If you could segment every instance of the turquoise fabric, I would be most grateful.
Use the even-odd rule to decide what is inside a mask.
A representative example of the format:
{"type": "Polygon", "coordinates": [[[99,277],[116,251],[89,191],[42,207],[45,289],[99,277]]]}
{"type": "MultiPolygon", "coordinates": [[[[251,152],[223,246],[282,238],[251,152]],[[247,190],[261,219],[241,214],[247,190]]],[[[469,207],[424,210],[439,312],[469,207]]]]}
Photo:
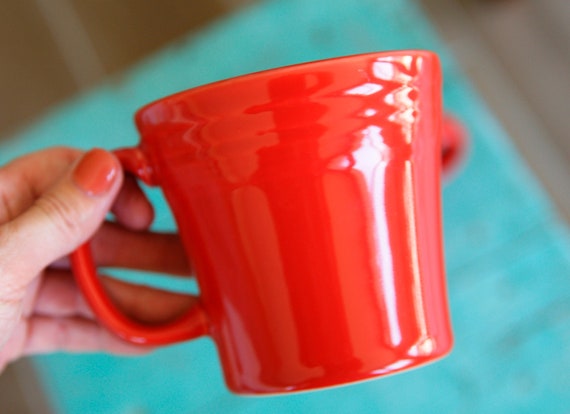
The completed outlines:
{"type": "MultiPolygon", "coordinates": [[[[117,147],[136,144],[137,138],[131,119],[134,111],[140,106],[159,97],[200,84],[271,67],[348,54],[390,49],[421,48],[435,50],[442,58],[445,76],[444,93],[446,107],[464,122],[472,138],[468,161],[444,189],[444,215],[449,292],[456,342],[452,355],[430,366],[378,380],[325,391],[281,397],[248,398],[231,395],[224,386],[215,349],[209,338],[163,349],[145,357],[125,358],[100,355],[73,356],[63,354],[34,358],[57,413],[328,413],[507,413],[566,412],[570,403],[570,237],[543,190],[518,156],[509,139],[472,88],[418,7],[410,0],[375,1],[371,0],[276,0],[264,2],[221,21],[148,59],[121,78],[110,82],[62,106],[0,147],[0,162],[42,147],[57,145],[117,147]]],[[[174,228],[165,204],[157,191],[149,192],[159,212],[157,228],[174,228]]]]}

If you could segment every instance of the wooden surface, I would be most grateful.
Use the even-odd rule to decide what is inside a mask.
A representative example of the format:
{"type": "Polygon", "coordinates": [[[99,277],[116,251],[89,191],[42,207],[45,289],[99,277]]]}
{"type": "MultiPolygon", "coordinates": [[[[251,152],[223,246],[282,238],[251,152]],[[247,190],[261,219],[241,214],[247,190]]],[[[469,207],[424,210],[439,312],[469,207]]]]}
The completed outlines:
{"type": "Polygon", "coordinates": [[[159,3],[133,0],[3,0],[0,15],[0,120],[0,140],[5,139],[49,110],[53,106],[98,85],[110,76],[117,75],[152,52],[156,51],[173,41],[201,28],[231,11],[246,4],[248,0],[163,0],[159,3]]]}
{"type": "Polygon", "coordinates": [[[554,0],[543,2],[532,0],[485,1],[479,0],[419,0],[446,44],[453,52],[466,74],[482,96],[493,113],[502,123],[519,151],[550,195],[566,221],[570,224],[570,192],[566,189],[570,177],[570,138],[567,121],[570,111],[566,101],[570,93],[570,12],[570,3],[566,0],[554,0]]]}

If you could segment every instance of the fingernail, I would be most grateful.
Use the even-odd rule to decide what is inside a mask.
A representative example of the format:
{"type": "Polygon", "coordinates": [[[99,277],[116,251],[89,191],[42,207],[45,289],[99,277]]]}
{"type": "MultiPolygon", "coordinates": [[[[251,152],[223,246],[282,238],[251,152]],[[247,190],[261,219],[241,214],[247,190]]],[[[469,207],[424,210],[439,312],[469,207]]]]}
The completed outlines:
{"type": "Polygon", "coordinates": [[[118,164],[114,157],[109,153],[101,149],[92,149],[84,155],[72,173],[72,178],[75,184],[84,192],[90,196],[96,196],[101,195],[109,191],[118,173],[118,164]]]}

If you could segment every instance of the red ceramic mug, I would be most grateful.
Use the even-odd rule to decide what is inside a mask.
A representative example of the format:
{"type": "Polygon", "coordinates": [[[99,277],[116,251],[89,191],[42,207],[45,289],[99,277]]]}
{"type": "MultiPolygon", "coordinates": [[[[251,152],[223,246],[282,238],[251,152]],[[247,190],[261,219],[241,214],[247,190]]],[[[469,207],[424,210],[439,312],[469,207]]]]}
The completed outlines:
{"type": "Polygon", "coordinates": [[[440,65],[435,54],[424,51],[400,51],[344,57],[256,73],[192,89],[151,103],[136,113],[136,123],[142,139],[138,147],[115,151],[126,171],[152,186],[160,186],[173,212],[184,246],[195,270],[200,293],[185,317],[164,326],[148,326],[133,322],[118,312],[103,291],[87,245],[72,254],[72,264],[80,287],[101,321],[125,340],[143,344],[164,344],[210,335],[217,345],[228,388],[239,394],[260,394],[310,390],[368,379],[410,368],[438,359],[450,351],[452,340],[444,276],[440,203],[440,184],[442,117],[440,65]]]}

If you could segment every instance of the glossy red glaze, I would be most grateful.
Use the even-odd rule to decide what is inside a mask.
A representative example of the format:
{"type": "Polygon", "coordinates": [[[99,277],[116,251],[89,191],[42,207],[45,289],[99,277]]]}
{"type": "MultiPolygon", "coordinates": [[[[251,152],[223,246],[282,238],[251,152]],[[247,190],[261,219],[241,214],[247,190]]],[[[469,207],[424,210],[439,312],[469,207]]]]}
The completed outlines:
{"type": "Polygon", "coordinates": [[[446,178],[453,173],[463,162],[466,156],[468,145],[467,133],[462,123],[447,113],[444,117],[442,132],[442,155],[441,157],[443,170],[446,178]]]}
{"type": "MultiPolygon", "coordinates": [[[[207,330],[217,345],[229,388],[237,393],[256,394],[308,390],[367,379],[407,369],[443,356],[452,348],[452,337],[446,298],[442,244],[440,201],[441,126],[442,116],[440,67],[436,55],[421,51],[403,51],[354,56],[267,71],[196,88],[152,103],[137,113],[136,120],[142,139],[139,148],[118,152],[127,168],[162,189],[175,217],[183,241],[196,271],[201,294],[186,321],[172,323],[169,328],[141,327],[121,319],[108,303],[93,305],[100,318],[122,337],[139,342],[165,343],[202,335],[207,330]]],[[[79,281],[96,277],[85,248],[74,258],[79,281]]],[[[94,287],[84,286],[85,294],[95,302],[103,294],[94,287]]]]}

